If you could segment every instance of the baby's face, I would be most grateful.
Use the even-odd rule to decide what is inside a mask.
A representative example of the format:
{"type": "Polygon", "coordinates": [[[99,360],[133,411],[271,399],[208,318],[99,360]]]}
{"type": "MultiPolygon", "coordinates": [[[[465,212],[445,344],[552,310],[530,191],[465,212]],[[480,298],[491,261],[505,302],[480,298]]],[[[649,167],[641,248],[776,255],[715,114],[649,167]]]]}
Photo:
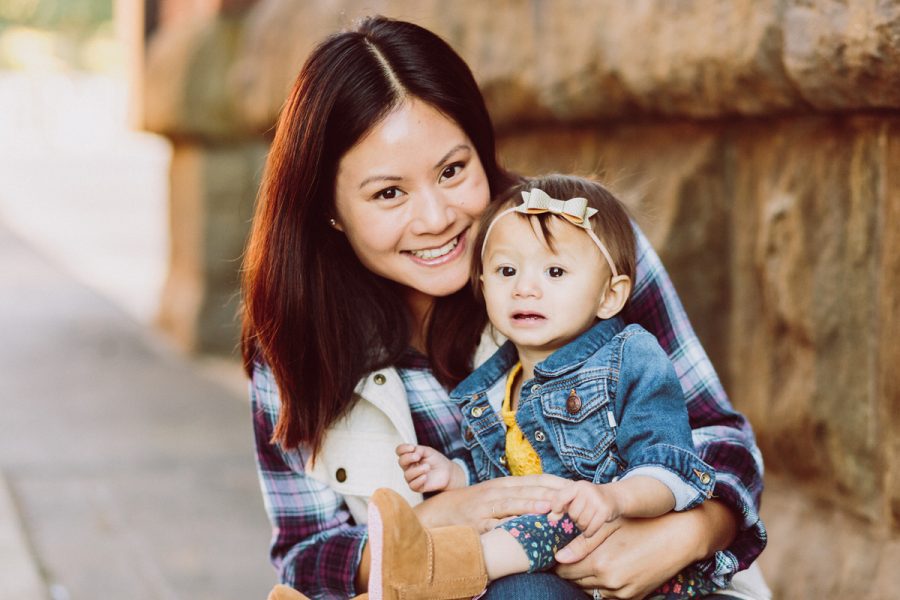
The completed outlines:
{"type": "Polygon", "coordinates": [[[610,268],[587,233],[559,218],[550,219],[548,223],[554,246],[554,251],[532,226],[532,221],[511,213],[497,221],[488,238],[484,253],[482,282],[488,315],[493,325],[516,345],[520,352],[529,351],[546,355],[566,344],[591,327],[596,320],[601,299],[611,278],[610,268]]]}

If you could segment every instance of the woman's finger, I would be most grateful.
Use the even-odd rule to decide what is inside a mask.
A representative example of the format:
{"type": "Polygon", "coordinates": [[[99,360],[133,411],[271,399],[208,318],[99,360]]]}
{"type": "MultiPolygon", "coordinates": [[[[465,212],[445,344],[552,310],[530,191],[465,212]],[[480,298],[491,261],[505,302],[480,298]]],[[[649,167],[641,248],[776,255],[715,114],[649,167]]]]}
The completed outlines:
{"type": "Polygon", "coordinates": [[[556,561],[563,565],[576,563],[582,560],[602,544],[616,528],[615,524],[604,523],[594,535],[586,535],[584,532],[573,540],[556,554],[556,561]]]}
{"type": "Polygon", "coordinates": [[[486,510],[490,512],[490,517],[496,519],[500,519],[513,516],[518,516],[528,514],[543,514],[549,511],[550,507],[550,502],[543,500],[535,500],[524,498],[503,498],[485,507],[486,510]]]}
{"type": "Polygon", "coordinates": [[[502,487],[542,488],[549,490],[558,490],[567,486],[571,481],[558,476],[547,474],[540,475],[510,476],[495,479],[491,481],[502,487]]]}

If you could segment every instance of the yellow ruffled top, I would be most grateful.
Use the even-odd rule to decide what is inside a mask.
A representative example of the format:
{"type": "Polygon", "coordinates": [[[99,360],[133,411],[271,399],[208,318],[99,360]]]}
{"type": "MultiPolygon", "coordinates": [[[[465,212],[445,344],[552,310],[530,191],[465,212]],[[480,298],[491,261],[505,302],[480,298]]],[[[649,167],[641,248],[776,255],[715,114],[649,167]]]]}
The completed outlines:
{"type": "Polygon", "coordinates": [[[524,436],[515,419],[516,411],[511,408],[514,384],[522,369],[521,363],[517,363],[511,370],[508,376],[501,414],[503,420],[507,427],[506,440],[506,453],[507,465],[512,475],[518,476],[543,473],[540,458],[530,443],[524,436]]]}

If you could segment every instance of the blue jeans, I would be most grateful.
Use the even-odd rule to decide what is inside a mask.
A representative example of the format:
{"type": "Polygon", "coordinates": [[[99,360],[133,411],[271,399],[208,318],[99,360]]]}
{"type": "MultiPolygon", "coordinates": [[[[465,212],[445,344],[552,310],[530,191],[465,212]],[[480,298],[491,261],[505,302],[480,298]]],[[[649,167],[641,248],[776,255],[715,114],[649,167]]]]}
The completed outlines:
{"type": "MultiPolygon", "coordinates": [[[[575,584],[552,573],[542,572],[519,574],[502,578],[490,584],[482,600],[584,600],[591,597],[575,584]]],[[[728,600],[732,597],[713,594],[703,598],[707,600],[717,599],[728,600]]]]}
{"type": "Polygon", "coordinates": [[[570,581],[563,579],[552,573],[536,572],[537,573],[511,575],[497,580],[489,585],[486,594],[481,598],[485,600],[584,600],[590,597],[580,588],[570,581]]]}

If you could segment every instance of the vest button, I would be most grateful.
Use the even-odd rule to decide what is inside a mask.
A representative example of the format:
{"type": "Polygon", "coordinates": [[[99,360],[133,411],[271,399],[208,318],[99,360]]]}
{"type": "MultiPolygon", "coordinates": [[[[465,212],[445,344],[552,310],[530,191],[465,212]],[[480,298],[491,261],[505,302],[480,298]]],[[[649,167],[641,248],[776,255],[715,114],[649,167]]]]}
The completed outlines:
{"type": "Polygon", "coordinates": [[[484,408],[480,406],[472,407],[471,414],[473,417],[478,418],[483,414],[484,410],[484,408]]]}
{"type": "Polygon", "coordinates": [[[338,468],[336,471],[335,476],[336,480],[341,483],[345,482],[347,478],[346,470],[343,468],[338,468]]]}
{"type": "Polygon", "coordinates": [[[471,428],[467,427],[465,430],[464,435],[465,440],[471,442],[474,438],[474,434],[471,428]]]}
{"type": "Polygon", "coordinates": [[[374,377],[373,379],[375,384],[379,385],[383,385],[386,381],[386,377],[382,374],[381,373],[377,373],[374,377]]]}
{"type": "Polygon", "coordinates": [[[545,434],[542,430],[539,430],[535,431],[534,436],[535,440],[539,442],[544,442],[546,438],[545,434]]]}
{"type": "Polygon", "coordinates": [[[567,399],[566,404],[566,408],[568,413],[573,415],[578,413],[582,406],[582,401],[573,389],[567,399]]]}

